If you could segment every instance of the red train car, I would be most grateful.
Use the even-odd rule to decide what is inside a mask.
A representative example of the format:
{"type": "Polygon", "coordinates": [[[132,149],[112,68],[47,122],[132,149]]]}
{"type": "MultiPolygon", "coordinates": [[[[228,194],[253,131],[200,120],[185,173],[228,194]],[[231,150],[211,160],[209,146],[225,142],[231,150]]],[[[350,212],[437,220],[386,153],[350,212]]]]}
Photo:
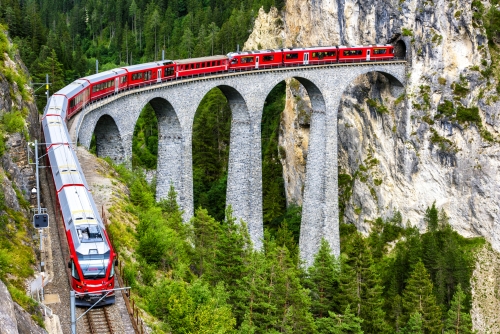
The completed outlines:
{"type": "Polygon", "coordinates": [[[196,58],[176,60],[174,62],[176,66],[175,73],[176,71],[176,77],[182,77],[219,72],[226,71],[228,70],[228,57],[220,55],[215,55],[217,56],[212,56],[196,58]]]}
{"type": "Polygon", "coordinates": [[[158,83],[175,77],[175,64],[169,60],[164,61],[156,62],[134,65],[122,68],[127,72],[127,86],[132,88],[146,84],[158,83]]]}
{"type": "Polygon", "coordinates": [[[340,62],[349,62],[372,61],[379,61],[393,59],[394,57],[394,47],[391,45],[371,45],[369,46],[350,46],[352,47],[340,46],[338,48],[339,53],[338,60],[340,62]]]}
{"type": "Polygon", "coordinates": [[[280,66],[283,64],[283,54],[282,50],[259,50],[261,51],[256,51],[236,52],[230,53],[226,56],[229,58],[229,66],[231,70],[238,70],[242,69],[247,70],[280,66]]]}

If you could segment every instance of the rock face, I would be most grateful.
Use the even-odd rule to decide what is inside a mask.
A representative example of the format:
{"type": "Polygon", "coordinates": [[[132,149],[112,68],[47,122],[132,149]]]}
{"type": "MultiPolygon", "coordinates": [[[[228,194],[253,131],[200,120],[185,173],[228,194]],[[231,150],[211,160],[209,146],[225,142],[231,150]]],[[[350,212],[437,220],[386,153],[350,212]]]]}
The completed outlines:
{"type": "Polygon", "coordinates": [[[14,304],[5,284],[0,280],[0,334],[17,334],[18,330],[15,312],[14,304]]]}
{"type": "MultiPolygon", "coordinates": [[[[481,235],[491,242],[494,249],[500,250],[500,212],[498,202],[500,195],[498,169],[500,165],[498,142],[486,141],[485,129],[496,139],[500,124],[498,114],[500,109],[492,87],[481,73],[488,69],[491,61],[484,29],[475,27],[471,0],[458,2],[413,0],[409,1],[318,1],[288,0],[282,14],[283,32],[273,25],[265,25],[271,14],[261,14],[256,20],[256,27],[245,47],[253,47],[258,44],[251,40],[258,35],[264,48],[279,47],[274,41],[284,39],[284,46],[347,45],[397,42],[398,55],[408,55],[408,79],[405,96],[393,95],[386,79],[379,74],[359,77],[344,93],[339,112],[339,170],[354,177],[352,195],[348,196],[343,220],[357,225],[362,231],[370,231],[369,221],[380,216],[391,216],[397,209],[414,225],[424,229],[422,218],[426,208],[436,201],[437,206],[446,210],[455,229],[465,236],[481,235]],[[439,119],[438,106],[450,100],[455,109],[478,107],[482,127],[467,123],[449,122],[445,116],[439,119]],[[278,39],[271,38],[278,31],[278,39]]],[[[300,203],[299,184],[303,184],[304,156],[307,146],[297,150],[297,142],[289,138],[299,138],[307,144],[307,133],[300,127],[291,125],[300,123],[298,102],[307,101],[303,94],[297,99],[290,97],[282,119],[280,144],[288,154],[284,168],[288,201],[300,203]],[[296,155],[288,160],[289,153],[296,155]]]]}
{"type": "MultiPolygon", "coordinates": [[[[293,46],[377,44],[394,43],[397,56],[408,56],[407,85],[405,94],[396,93],[382,74],[373,73],[358,77],[344,92],[338,112],[338,151],[339,173],[351,176],[352,192],[342,193],[343,186],[339,184],[340,200],[345,202],[341,219],[349,223],[354,223],[361,231],[368,232],[371,227],[369,222],[377,217],[390,217],[398,210],[413,225],[425,230],[423,219],[425,211],[433,202],[448,213],[452,227],[464,236],[483,236],[490,242],[494,250],[500,251],[500,147],[499,142],[500,118],[500,103],[494,90],[496,83],[488,74],[492,62],[485,32],[480,21],[474,22],[472,0],[451,2],[442,0],[360,0],[322,1],[288,0],[282,13],[283,29],[276,35],[283,39],[285,47],[293,46]],[[446,106],[452,115],[458,111],[474,114],[474,122],[458,122],[448,117],[446,106]]],[[[287,155],[284,165],[288,202],[300,202],[299,184],[303,184],[306,159],[307,144],[298,151],[296,137],[307,143],[307,133],[298,125],[300,117],[298,102],[308,100],[303,94],[297,100],[288,88],[287,93],[287,106],[282,116],[280,145],[287,155]],[[293,159],[288,158],[289,154],[295,155],[293,159]]],[[[498,295],[495,302],[473,306],[474,327],[480,331],[498,327],[495,318],[498,314],[498,295]],[[482,311],[485,306],[491,311],[482,311]]],[[[262,13],[256,20],[256,29],[265,29],[250,35],[270,42],[263,47],[270,49],[281,45],[271,43],[277,28],[261,24],[268,18],[262,13]]],[[[250,40],[244,45],[253,47],[257,44],[250,40]]],[[[487,264],[478,269],[486,270],[487,264]]],[[[482,5],[490,6],[488,0],[482,5]]]]}
{"type": "MultiPolygon", "coordinates": [[[[23,100],[19,88],[15,82],[10,83],[0,71],[0,118],[6,114],[22,110],[27,116],[23,133],[8,133],[0,132],[1,137],[5,136],[5,151],[0,158],[0,194],[3,198],[3,204],[10,209],[20,212],[27,216],[29,212],[19,203],[22,196],[26,202],[30,200],[31,190],[35,184],[35,177],[34,170],[28,162],[26,147],[26,133],[32,138],[39,138],[38,112],[33,102],[23,100]]],[[[13,333],[26,333],[41,334],[47,332],[34,323],[29,314],[13,301],[4,283],[0,280],[0,334],[13,333]]],[[[8,54],[4,54],[4,66],[15,72],[21,71],[27,73],[26,69],[17,55],[13,61],[8,54]]],[[[0,216],[5,215],[0,206],[0,216]]],[[[9,228],[16,228],[14,223],[9,228]]]]}

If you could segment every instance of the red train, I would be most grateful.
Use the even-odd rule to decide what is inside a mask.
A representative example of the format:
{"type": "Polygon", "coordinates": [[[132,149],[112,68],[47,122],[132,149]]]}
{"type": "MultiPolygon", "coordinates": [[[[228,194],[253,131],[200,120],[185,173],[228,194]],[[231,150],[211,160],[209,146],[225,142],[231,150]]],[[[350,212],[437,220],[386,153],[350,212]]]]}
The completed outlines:
{"type": "Polygon", "coordinates": [[[174,79],[242,70],[256,70],[275,67],[306,65],[317,65],[331,63],[365,62],[372,61],[384,61],[394,59],[394,47],[390,45],[372,45],[368,46],[338,46],[299,48],[290,48],[274,50],[263,50],[243,52],[233,52],[226,55],[203,57],[171,61],[167,60],[136,65],[114,69],[79,79],[54,94],[63,96],[67,101],[68,105],[66,117],[69,119],[87,103],[123,90],[174,79]]]}

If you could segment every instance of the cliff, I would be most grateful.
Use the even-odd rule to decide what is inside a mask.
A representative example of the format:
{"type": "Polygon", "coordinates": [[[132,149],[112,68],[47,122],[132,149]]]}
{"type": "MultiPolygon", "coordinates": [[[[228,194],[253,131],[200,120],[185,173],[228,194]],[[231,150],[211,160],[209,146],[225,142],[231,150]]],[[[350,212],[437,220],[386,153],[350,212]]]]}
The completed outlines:
{"type": "MultiPolygon", "coordinates": [[[[339,146],[339,169],[353,178],[352,194],[346,194],[347,201],[343,217],[344,221],[354,223],[364,232],[370,229],[370,221],[379,216],[391,216],[397,209],[413,224],[425,229],[422,218],[427,207],[435,201],[437,206],[446,210],[455,229],[465,236],[483,236],[492,243],[494,249],[500,250],[499,210],[497,199],[500,195],[497,172],[500,163],[498,152],[499,109],[493,79],[488,76],[491,71],[491,58],[484,29],[474,21],[471,1],[452,2],[444,1],[316,1],[288,0],[281,16],[276,10],[269,13],[260,12],[255,24],[255,28],[245,46],[247,50],[259,45],[265,48],[288,46],[379,44],[398,41],[399,54],[408,54],[408,78],[405,96],[393,96],[386,80],[377,73],[358,78],[343,95],[338,114],[339,146]]],[[[293,99],[289,98],[282,119],[280,144],[286,152],[295,157],[284,163],[285,180],[289,180],[287,186],[288,202],[301,202],[297,189],[301,189],[305,167],[304,154],[307,150],[307,131],[299,125],[308,108],[300,105],[307,101],[306,93],[295,95],[289,85],[288,97],[299,96],[293,99]]]]}
{"type": "Polygon", "coordinates": [[[48,333],[32,319],[42,322],[41,313],[35,302],[26,296],[25,289],[29,280],[37,269],[34,249],[38,248],[31,237],[35,232],[31,224],[31,214],[29,208],[31,199],[31,190],[35,185],[35,176],[33,167],[29,163],[27,153],[27,140],[39,137],[38,111],[33,101],[33,93],[27,84],[28,73],[21,61],[17,52],[0,25],[0,187],[0,321],[0,333],[48,333]],[[21,306],[29,309],[30,313],[26,312],[21,306]]]}
{"type": "MultiPolygon", "coordinates": [[[[491,243],[493,250],[483,252],[494,266],[488,269],[480,258],[473,278],[474,286],[473,316],[475,329],[481,332],[497,327],[498,295],[486,296],[484,289],[490,290],[492,273],[498,271],[497,257],[500,250],[500,179],[499,109],[494,66],[498,51],[490,50],[482,20],[483,11],[492,5],[488,2],[473,5],[471,0],[454,2],[439,0],[380,1],[370,0],[318,1],[288,0],[283,11],[260,12],[245,48],[251,49],[258,45],[267,48],[322,45],[395,44],[398,56],[406,54],[408,63],[406,92],[399,96],[393,96],[388,80],[381,74],[373,73],[357,78],[343,94],[338,113],[338,135],[339,191],[342,221],[355,224],[362,232],[368,232],[375,217],[389,217],[399,210],[405,219],[425,232],[424,216],[426,208],[434,203],[449,214],[452,227],[465,237],[482,236],[491,243]],[[494,311],[483,309],[484,302],[492,307],[494,311]]],[[[280,149],[286,152],[286,160],[282,161],[288,203],[301,203],[307,158],[308,124],[304,120],[310,109],[307,94],[297,81],[290,79],[287,91],[287,103],[281,119],[280,149]]]]}

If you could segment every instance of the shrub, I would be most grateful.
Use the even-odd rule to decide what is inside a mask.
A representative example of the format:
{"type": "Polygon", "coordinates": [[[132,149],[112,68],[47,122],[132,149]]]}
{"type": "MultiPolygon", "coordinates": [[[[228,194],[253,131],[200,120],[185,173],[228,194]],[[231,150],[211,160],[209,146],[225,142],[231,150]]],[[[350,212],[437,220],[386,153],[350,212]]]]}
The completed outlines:
{"type": "Polygon", "coordinates": [[[10,133],[22,132],[25,126],[25,122],[23,117],[19,111],[9,113],[5,113],[3,117],[3,121],[5,128],[6,131],[10,133]]]}
{"type": "Polygon", "coordinates": [[[478,124],[481,124],[481,120],[478,107],[466,108],[462,106],[457,107],[457,112],[456,119],[460,122],[474,122],[478,124]]]}

